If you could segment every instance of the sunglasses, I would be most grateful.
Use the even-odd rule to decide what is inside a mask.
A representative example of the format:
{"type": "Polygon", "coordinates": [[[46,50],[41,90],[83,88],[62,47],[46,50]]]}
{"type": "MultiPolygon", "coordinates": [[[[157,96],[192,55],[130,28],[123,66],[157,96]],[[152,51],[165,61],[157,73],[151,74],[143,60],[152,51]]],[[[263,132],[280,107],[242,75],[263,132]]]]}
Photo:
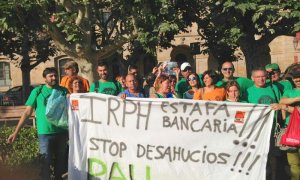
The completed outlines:
{"type": "Polygon", "coordinates": [[[197,78],[195,77],[191,77],[193,78],[189,78],[186,80],[190,81],[197,80],[197,78]]]}
{"type": "Polygon", "coordinates": [[[233,71],[235,69],[233,68],[222,68],[223,71],[233,71]]]}
{"type": "Polygon", "coordinates": [[[190,71],[191,71],[191,67],[188,67],[184,69],[183,72],[190,71]]]}

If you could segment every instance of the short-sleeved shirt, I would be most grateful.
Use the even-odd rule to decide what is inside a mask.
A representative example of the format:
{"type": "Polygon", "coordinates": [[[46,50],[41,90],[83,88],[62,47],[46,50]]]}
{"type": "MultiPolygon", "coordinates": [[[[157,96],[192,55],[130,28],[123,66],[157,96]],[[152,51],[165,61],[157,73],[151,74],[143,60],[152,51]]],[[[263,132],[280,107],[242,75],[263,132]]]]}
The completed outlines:
{"type": "MultiPolygon", "coordinates": [[[[282,97],[290,98],[299,97],[300,95],[300,90],[298,89],[293,89],[285,91],[282,97]]],[[[290,118],[290,114],[288,111],[286,114],[286,119],[285,124],[288,125],[290,118]]],[[[300,106],[300,102],[296,102],[298,103],[291,104],[291,106],[300,106]]]]}
{"type": "MultiPolygon", "coordinates": [[[[292,90],[293,88],[293,86],[291,82],[287,80],[282,80],[278,82],[273,82],[273,84],[275,84],[277,86],[281,93],[282,94],[287,90],[292,90]]],[[[269,80],[266,82],[270,84],[270,82],[269,80]]]]}
{"type": "MultiPolygon", "coordinates": [[[[235,81],[239,84],[240,88],[240,99],[242,100],[246,100],[244,99],[245,95],[246,92],[249,87],[253,86],[253,81],[247,78],[243,77],[233,77],[232,81],[233,80],[235,81]]],[[[227,84],[228,81],[224,79],[222,80],[218,82],[217,82],[216,86],[219,87],[223,87],[225,88],[227,84]]]]}
{"type": "Polygon", "coordinates": [[[122,94],[126,94],[127,97],[134,97],[143,98],[144,97],[143,93],[140,93],[139,91],[138,96],[134,96],[136,95],[130,93],[128,89],[124,90],[123,92],[119,93],[118,97],[119,96],[122,94]]]}
{"type": "MultiPolygon", "coordinates": [[[[69,91],[70,93],[71,91],[71,90],[69,86],[69,83],[71,79],[71,76],[64,76],[61,80],[60,86],[62,86],[68,89],[69,91]]],[[[88,80],[80,76],[76,76],[83,82],[83,88],[84,92],[89,92],[90,86],[88,80]]]]}
{"type": "MultiPolygon", "coordinates": [[[[183,98],[183,94],[187,91],[191,89],[191,88],[187,82],[188,81],[184,78],[181,79],[181,80],[176,83],[175,90],[177,93],[177,97],[179,98],[183,98]]],[[[202,80],[202,74],[198,74],[200,81],[200,86],[203,87],[204,87],[204,84],[202,80]]]]}
{"type": "MultiPolygon", "coordinates": [[[[121,88],[121,87],[120,83],[116,82],[116,83],[111,81],[103,82],[99,80],[99,85],[97,93],[100,93],[110,95],[118,95],[121,88]]],[[[93,83],[90,88],[90,92],[95,92],[95,83],[93,83]]]]}
{"type": "Polygon", "coordinates": [[[41,85],[43,86],[36,87],[31,93],[25,104],[25,105],[30,106],[36,110],[36,121],[38,134],[54,134],[58,133],[67,132],[66,130],[58,127],[49,123],[47,119],[45,114],[46,112],[46,108],[47,100],[51,94],[53,89],[56,89],[60,91],[64,91],[64,95],[68,93],[68,90],[65,88],[60,86],[56,86],[52,88],[47,87],[46,85],[41,85]]]}
{"type": "Polygon", "coordinates": [[[224,101],[226,96],[225,89],[221,87],[216,87],[213,91],[207,92],[203,92],[202,88],[194,93],[194,95],[193,99],[196,100],[202,100],[219,101],[224,101]]]}
{"type": "Polygon", "coordinates": [[[259,88],[254,85],[251,87],[247,89],[246,98],[247,96],[247,102],[257,104],[265,104],[269,105],[274,103],[278,103],[278,101],[281,97],[281,94],[277,86],[275,85],[271,86],[270,84],[266,84],[266,86],[262,88],[259,88]],[[272,88],[273,86],[273,90],[272,88]]]}

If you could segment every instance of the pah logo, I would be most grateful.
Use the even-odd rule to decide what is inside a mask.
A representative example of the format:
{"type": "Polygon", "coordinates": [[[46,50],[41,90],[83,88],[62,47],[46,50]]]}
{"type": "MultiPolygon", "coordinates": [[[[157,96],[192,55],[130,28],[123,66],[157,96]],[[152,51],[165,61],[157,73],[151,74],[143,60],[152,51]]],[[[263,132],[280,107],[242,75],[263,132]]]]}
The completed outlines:
{"type": "Polygon", "coordinates": [[[74,112],[75,111],[79,110],[79,104],[78,100],[72,100],[71,103],[71,108],[74,112]]]}

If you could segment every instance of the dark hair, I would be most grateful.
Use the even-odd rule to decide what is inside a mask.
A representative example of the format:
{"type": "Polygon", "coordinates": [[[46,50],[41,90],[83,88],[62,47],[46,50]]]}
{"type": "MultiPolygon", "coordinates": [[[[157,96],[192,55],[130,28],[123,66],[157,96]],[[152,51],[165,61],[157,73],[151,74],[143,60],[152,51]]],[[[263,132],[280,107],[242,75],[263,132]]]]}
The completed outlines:
{"type": "Polygon", "coordinates": [[[45,78],[48,74],[53,73],[55,73],[57,75],[58,74],[56,68],[54,67],[48,67],[44,69],[42,76],[45,78]]]}
{"type": "Polygon", "coordinates": [[[154,83],[156,78],[156,75],[152,73],[148,74],[150,75],[147,75],[145,80],[146,82],[149,86],[153,86],[154,83]]]}
{"type": "Polygon", "coordinates": [[[128,71],[131,71],[133,69],[137,69],[139,68],[135,65],[129,65],[128,67],[128,71]]]}
{"type": "Polygon", "coordinates": [[[104,67],[108,68],[108,63],[103,61],[99,61],[97,66],[102,66],[100,67],[106,66],[104,67]]]}
{"type": "Polygon", "coordinates": [[[189,86],[190,86],[189,83],[188,78],[192,75],[194,75],[196,78],[197,84],[197,88],[200,88],[201,86],[201,84],[200,79],[197,73],[191,73],[191,74],[187,76],[187,80],[186,81],[189,86]]]}
{"type": "Polygon", "coordinates": [[[83,92],[84,92],[83,87],[83,83],[82,79],[77,76],[72,76],[70,80],[68,86],[70,90],[71,88],[72,92],[69,93],[73,93],[73,83],[75,80],[78,80],[79,83],[81,83],[81,87],[80,91],[83,92]]]}
{"type": "Polygon", "coordinates": [[[205,76],[206,75],[208,75],[211,79],[212,77],[213,81],[212,84],[215,85],[220,79],[220,78],[219,74],[215,71],[210,69],[211,70],[207,70],[203,73],[202,78],[202,82],[205,76]]]}

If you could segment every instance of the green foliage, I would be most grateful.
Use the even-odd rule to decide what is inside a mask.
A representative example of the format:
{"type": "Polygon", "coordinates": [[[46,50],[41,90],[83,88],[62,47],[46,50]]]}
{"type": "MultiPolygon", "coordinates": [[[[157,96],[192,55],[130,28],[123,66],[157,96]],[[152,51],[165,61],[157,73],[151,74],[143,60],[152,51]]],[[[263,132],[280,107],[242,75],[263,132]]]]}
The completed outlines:
{"type": "Polygon", "coordinates": [[[4,164],[11,166],[15,166],[28,164],[37,163],[38,161],[39,155],[39,151],[37,135],[36,129],[32,128],[22,128],[15,142],[11,144],[6,143],[6,140],[13,131],[14,129],[15,128],[4,126],[0,128],[0,154],[4,160],[4,164]]]}

